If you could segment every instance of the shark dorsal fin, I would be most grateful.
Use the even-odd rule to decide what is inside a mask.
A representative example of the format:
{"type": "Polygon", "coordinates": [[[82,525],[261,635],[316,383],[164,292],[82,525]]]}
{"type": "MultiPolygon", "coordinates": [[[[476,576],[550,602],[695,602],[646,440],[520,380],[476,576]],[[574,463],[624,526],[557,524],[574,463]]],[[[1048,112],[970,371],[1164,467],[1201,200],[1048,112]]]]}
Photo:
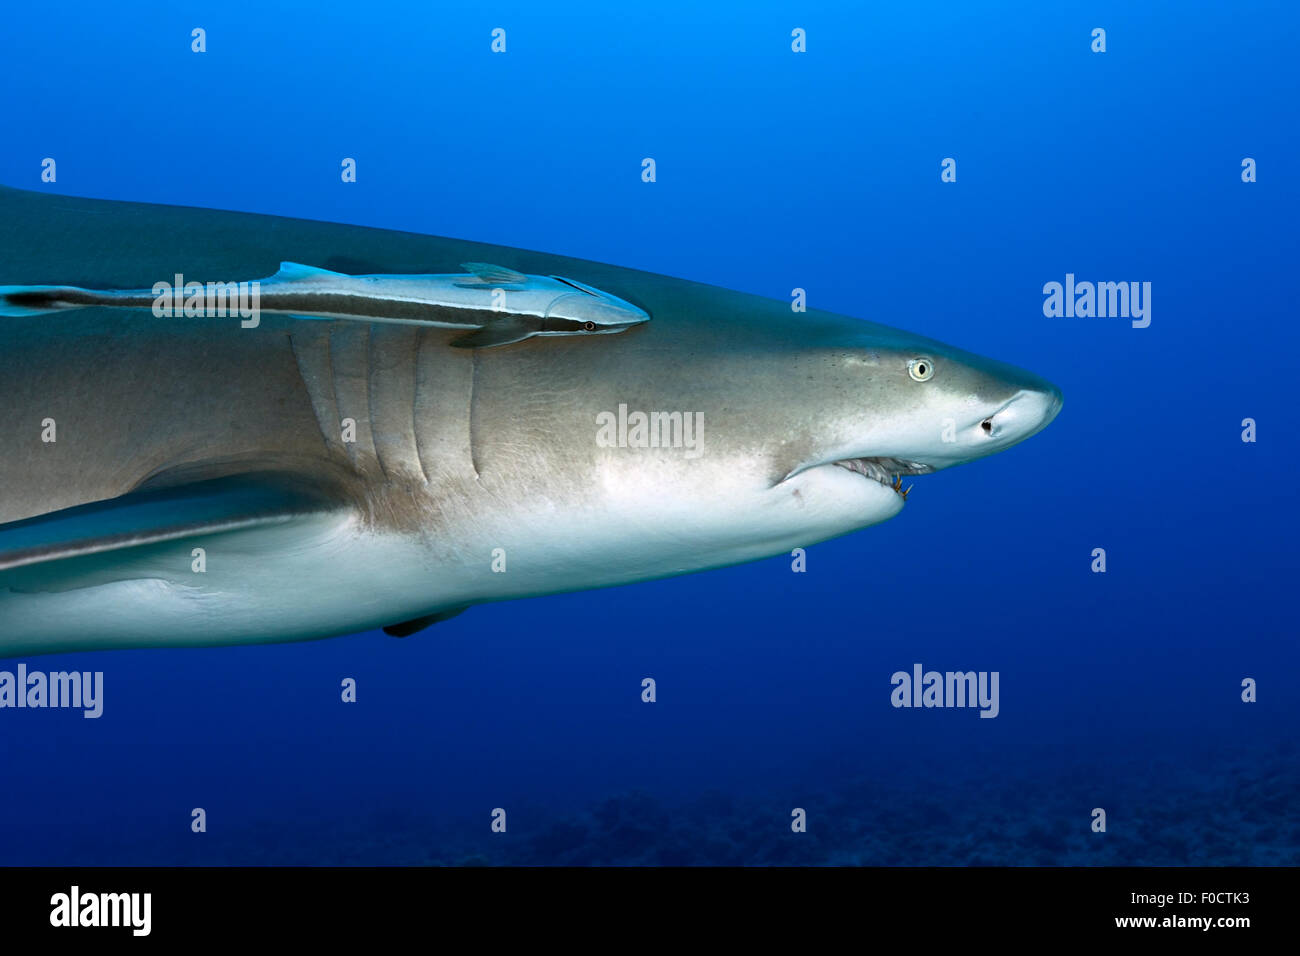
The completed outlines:
{"type": "Polygon", "coordinates": [[[271,278],[282,281],[291,281],[307,279],[318,277],[326,277],[339,276],[344,274],[317,267],[291,262],[281,262],[279,269],[271,278]]]}
{"type": "Polygon", "coordinates": [[[527,277],[519,272],[500,266],[487,263],[475,262],[467,262],[460,265],[483,282],[497,284],[522,284],[527,282],[527,277]]]}

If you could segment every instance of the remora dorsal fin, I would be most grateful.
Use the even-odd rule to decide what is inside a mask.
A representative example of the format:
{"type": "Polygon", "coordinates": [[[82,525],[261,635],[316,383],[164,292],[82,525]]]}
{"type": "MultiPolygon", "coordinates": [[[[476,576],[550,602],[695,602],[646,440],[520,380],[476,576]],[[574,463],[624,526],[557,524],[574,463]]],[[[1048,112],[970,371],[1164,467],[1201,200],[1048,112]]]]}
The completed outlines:
{"type": "Polygon", "coordinates": [[[285,281],[301,280],[319,277],[328,277],[339,276],[344,274],[317,267],[291,262],[281,262],[278,270],[270,279],[285,281]]]}
{"type": "Polygon", "coordinates": [[[527,276],[514,270],[504,267],[487,263],[473,262],[461,263],[463,268],[483,282],[498,284],[522,284],[527,282],[527,276]]]}
{"type": "Polygon", "coordinates": [[[382,631],[390,636],[402,638],[418,632],[434,624],[454,618],[469,608],[467,606],[443,611],[434,614],[393,625],[385,626],[382,631]]]}
{"type": "Polygon", "coordinates": [[[322,496],[295,486],[289,476],[251,474],[210,479],[158,489],[133,491],[123,496],[0,525],[0,572],[189,537],[282,523],[340,508],[322,496]]]}

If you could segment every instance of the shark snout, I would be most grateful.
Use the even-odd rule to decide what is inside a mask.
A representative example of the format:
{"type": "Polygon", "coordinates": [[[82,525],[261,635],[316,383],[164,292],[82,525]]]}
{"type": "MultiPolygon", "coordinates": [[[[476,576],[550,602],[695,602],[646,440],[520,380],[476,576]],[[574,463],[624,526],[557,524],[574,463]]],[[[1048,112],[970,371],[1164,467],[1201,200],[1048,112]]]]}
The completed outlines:
{"type": "Polygon", "coordinates": [[[1021,389],[992,414],[981,422],[981,428],[986,436],[1004,445],[1010,445],[1032,436],[1047,426],[1058,414],[1064,402],[1061,390],[1045,382],[1036,387],[1021,389]]]}

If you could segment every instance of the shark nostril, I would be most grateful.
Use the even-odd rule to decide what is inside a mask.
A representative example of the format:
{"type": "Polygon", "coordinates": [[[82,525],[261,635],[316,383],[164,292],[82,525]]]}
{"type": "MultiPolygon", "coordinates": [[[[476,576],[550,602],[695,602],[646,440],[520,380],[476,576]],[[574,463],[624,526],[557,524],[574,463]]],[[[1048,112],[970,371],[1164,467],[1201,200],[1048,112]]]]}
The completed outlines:
{"type": "Polygon", "coordinates": [[[993,429],[993,423],[991,418],[987,418],[980,424],[986,435],[992,435],[993,429]]]}

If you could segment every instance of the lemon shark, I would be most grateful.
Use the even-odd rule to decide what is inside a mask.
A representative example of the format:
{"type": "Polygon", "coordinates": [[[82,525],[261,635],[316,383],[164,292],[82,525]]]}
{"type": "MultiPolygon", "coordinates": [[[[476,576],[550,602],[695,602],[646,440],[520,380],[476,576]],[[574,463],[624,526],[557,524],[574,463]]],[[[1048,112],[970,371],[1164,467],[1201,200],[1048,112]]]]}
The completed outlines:
{"type": "Polygon", "coordinates": [[[444,275],[459,262],[497,263],[522,275],[571,276],[654,317],[617,335],[534,337],[492,348],[449,348],[461,331],[429,325],[265,315],[256,329],[205,317],[167,317],[100,306],[0,317],[0,657],[88,649],[197,646],[305,640],[380,628],[404,636],[478,603],[624,584],[756,560],[873,525],[898,515],[908,501],[903,481],[1001,451],[1045,428],[1061,407],[1060,391],[1033,373],[890,327],[689,281],[530,251],[391,231],[210,210],[61,197],[0,188],[0,284],[142,290],[175,274],[222,279],[272,273],[280,262],[308,262],[330,271],[384,275],[444,275]]]}

